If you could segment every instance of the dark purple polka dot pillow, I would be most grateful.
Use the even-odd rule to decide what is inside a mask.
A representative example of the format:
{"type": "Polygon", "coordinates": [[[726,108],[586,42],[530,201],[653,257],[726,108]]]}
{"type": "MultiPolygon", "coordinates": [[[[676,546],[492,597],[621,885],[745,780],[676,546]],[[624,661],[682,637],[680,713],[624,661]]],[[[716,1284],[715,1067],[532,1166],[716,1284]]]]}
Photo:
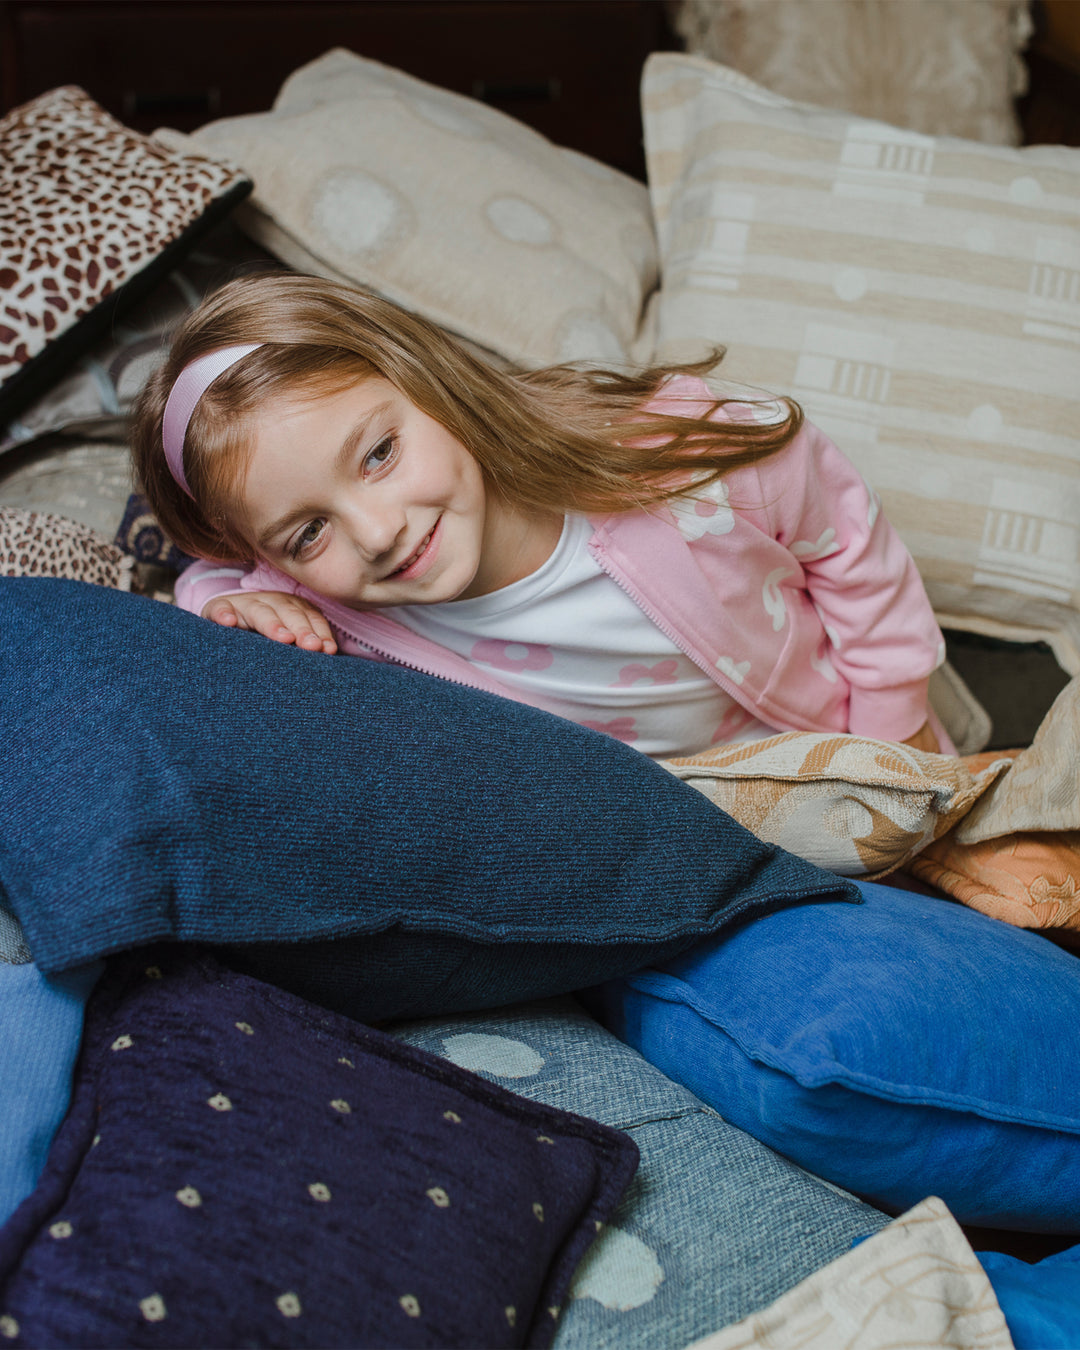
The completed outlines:
{"type": "Polygon", "coordinates": [[[39,1186],[0,1231],[0,1333],[11,1346],[98,1347],[295,1347],[547,1346],[576,1264],[616,1206],[637,1165],[637,1149],[626,1134],[519,1097],[443,1060],[229,969],[189,948],[173,946],[115,957],[90,1001],[71,1110],[55,1141],[39,1186]]]}

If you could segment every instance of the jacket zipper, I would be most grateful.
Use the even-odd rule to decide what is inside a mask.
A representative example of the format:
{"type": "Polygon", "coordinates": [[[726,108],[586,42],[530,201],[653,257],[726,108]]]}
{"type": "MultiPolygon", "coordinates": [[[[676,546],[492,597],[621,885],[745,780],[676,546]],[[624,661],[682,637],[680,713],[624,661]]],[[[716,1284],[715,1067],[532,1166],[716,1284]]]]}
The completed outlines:
{"type": "Polygon", "coordinates": [[[478,682],[459,678],[457,675],[451,675],[415,661],[406,659],[358,635],[344,624],[334,621],[333,626],[346,635],[355,643],[391,664],[481,692],[488,693],[497,692],[478,682]]]}

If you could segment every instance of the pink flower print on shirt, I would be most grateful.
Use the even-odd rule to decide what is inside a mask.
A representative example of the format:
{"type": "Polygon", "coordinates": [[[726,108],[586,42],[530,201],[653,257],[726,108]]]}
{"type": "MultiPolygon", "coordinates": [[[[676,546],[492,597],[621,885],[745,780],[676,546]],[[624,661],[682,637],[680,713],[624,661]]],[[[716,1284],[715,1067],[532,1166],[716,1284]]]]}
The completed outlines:
{"type": "Polygon", "coordinates": [[[513,672],[540,671],[548,668],[553,663],[554,657],[550,647],[540,644],[521,643],[489,638],[476,641],[471,650],[471,659],[477,662],[490,665],[497,669],[513,672]]]}
{"type": "Polygon", "coordinates": [[[635,729],[635,718],[631,716],[620,716],[605,722],[585,720],[580,722],[580,725],[599,731],[625,743],[629,744],[638,739],[638,734],[635,729]]]}
{"type": "Polygon", "coordinates": [[[619,679],[609,687],[615,688],[630,687],[638,681],[650,682],[655,685],[675,683],[678,679],[678,662],[676,658],[666,658],[649,666],[642,663],[632,663],[622,668],[619,673],[619,679]]]}
{"type": "Polygon", "coordinates": [[[723,744],[733,739],[741,731],[756,720],[753,715],[738,704],[732,704],[726,711],[710,741],[711,745],[723,744]]]}

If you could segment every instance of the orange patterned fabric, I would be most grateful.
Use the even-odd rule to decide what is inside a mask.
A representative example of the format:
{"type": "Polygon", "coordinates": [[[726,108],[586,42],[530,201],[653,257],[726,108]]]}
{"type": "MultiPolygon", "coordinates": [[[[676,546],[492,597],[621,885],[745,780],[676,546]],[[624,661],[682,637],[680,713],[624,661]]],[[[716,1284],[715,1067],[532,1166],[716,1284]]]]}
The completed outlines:
{"type": "Polygon", "coordinates": [[[1039,929],[1067,945],[1080,948],[1080,831],[1019,832],[971,844],[959,844],[952,833],[939,838],[906,865],[908,873],[990,916],[1018,926],[1039,929]]]}
{"type": "MultiPolygon", "coordinates": [[[[1014,925],[1037,929],[1067,945],[1080,948],[1080,679],[1075,677],[1061,692],[1039,728],[1031,746],[1011,753],[1012,763],[950,831],[939,836],[906,865],[906,872],[969,906],[1014,925]]],[[[988,755],[969,756],[963,763],[974,776],[985,769],[988,755]]]]}

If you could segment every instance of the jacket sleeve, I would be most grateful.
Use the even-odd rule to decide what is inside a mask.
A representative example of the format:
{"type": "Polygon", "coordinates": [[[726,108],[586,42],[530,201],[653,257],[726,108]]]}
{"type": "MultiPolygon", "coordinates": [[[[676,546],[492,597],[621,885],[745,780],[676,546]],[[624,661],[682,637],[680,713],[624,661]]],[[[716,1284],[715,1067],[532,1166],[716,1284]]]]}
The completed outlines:
{"type": "Polygon", "coordinates": [[[300,587],[295,580],[265,564],[255,566],[237,562],[214,562],[199,560],[184,570],[177,579],[175,590],[175,600],[178,607],[196,614],[201,614],[207,603],[219,596],[255,590],[270,590],[296,593],[300,587]]]}
{"type": "Polygon", "coordinates": [[[928,717],[927,690],[930,673],[945,661],[944,640],[912,557],[882,512],[877,496],[833,442],[812,424],[806,424],[787,448],[756,466],[770,530],[803,569],[807,593],[820,618],[830,643],[830,661],[850,686],[849,731],[895,741],[913,735],[928,717]]]}

